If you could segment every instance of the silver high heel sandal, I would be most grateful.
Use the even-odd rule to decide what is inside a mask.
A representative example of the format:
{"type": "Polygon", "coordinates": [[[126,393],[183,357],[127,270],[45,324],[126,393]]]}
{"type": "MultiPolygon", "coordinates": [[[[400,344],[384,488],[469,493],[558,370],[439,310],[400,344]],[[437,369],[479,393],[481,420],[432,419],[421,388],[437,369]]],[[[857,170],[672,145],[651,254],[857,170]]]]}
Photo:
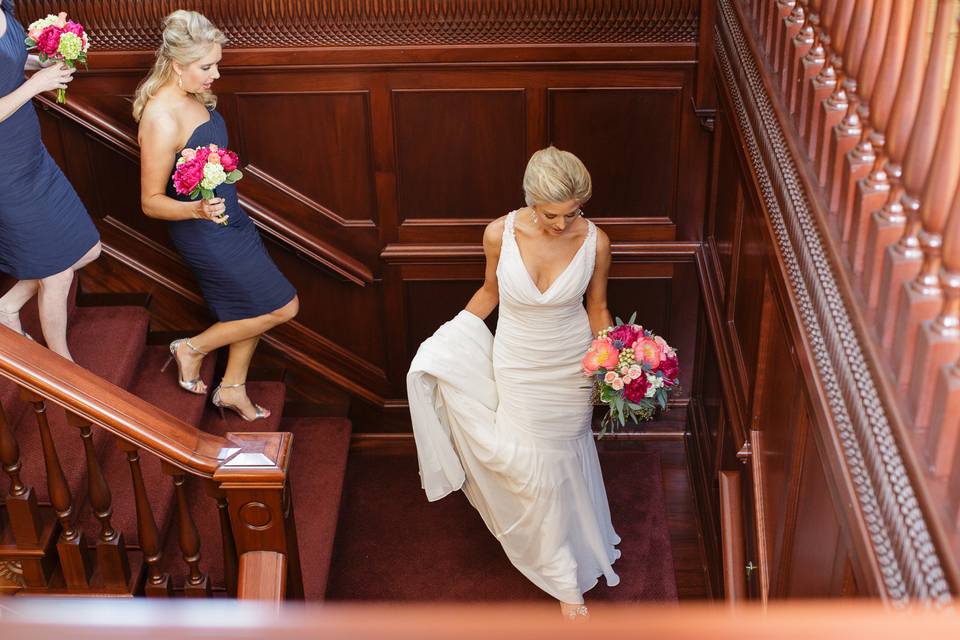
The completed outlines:
{"type": "Polygon", "coordinates": [[[172,361],[176,362],[178,371],[178,382],[180,387],[191,393],[199,395],[206,395],[206,390],[198,390],[203,381],[198,377],[191,380],[184,380],[183,376],[181,363],[177,357],[177,351],[181,343],[184,344],[195,353],[205,356],[208,354],[197,349],[190,343],[189,339],[178,339],[170,343],[169,347],[170,355],[161,369],[163,373],[172,361]]]}
{"type": "Polygon", "coordinates": [[[249,418],[243,414],[239,407],[235,405],[224,403],[220,398],[220,393],[221,389],[227,389],[245,387],[245,383],[231,384],[224,384],[221,382],[212,394],[212,404],[218,408],[220,413],[221,419],[225,419],[224,413],[224,409],[229,409],[233,411],[245,421],[250,422],[268,417],[272,414],[270,411],[259,405],[253,404],[255,411],[255,417],[249,418]]]}

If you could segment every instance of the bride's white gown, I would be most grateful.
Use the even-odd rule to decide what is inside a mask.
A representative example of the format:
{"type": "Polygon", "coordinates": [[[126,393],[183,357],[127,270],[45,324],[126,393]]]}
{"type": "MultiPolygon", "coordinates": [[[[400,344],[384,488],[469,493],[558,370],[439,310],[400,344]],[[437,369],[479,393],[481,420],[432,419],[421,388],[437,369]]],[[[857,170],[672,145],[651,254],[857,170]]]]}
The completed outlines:
{"type": "Polygon", "coordinates": [[[464,310],[422,344],[408,374],[408,389],[423,486],[430,500],[437,500],[460,487],[502,545],[511,562],[533,583],[561,602],[583,603],[583,593],[593,587],[602,574],[611,587],[620,581],[611,566],[621,553],[614,546],[621,542],[612,525],[595,443],[590,428],[591,408],[589,380],[581,374],[581,359],[593,339],[582,299],[595,267],[596,229],[591,222],[583,245],[557,280],[545,292],[538,291],[521,258],[514,231],[515,212],[507,215],[497,271],[500,299],[498,324],[495,338],[480,319],[464,310]]]}

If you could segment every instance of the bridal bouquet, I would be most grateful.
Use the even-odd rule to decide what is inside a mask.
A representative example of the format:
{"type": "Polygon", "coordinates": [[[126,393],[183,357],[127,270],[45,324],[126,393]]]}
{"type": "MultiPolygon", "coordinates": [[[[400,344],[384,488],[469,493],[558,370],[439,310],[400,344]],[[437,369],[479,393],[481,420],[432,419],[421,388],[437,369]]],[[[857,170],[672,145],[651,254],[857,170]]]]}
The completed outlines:
{"type": "Polygon", "coordinates": [[[187,148],[182,150],[176,164],[172,179],[176,192],[181,195],[187,195],[193,199],[209,199],[215,197],[215,189],[223,184],[234,184],[244,176],[238,168],[239,158],[235,152],[211,144],[205,147],[187,148]]]}
{"type": "MultiPolygon", "coordinates": [[[[49,15],[28,25],[25,43],[28,50],[36,49],[41,62],[45,63],[50,60],[63,63],[70,68],[76,68],[79,63],[87,67],[87,52],[89,48],[89,42],[83,26],[76,22],[68,20],[66,12],[61,12],[57,15],[49,15]]],[[[57,89],[57,103],[66,104],[66,89],[57,89]]]]}
{"type": "Polygon", "coordinates": [[[652,419],[657,408],[666,409],[668,397],[679,385],[679,367],[676,351],[662,338],[634,323],[635,313],[626,324],[617,317],[615,325],[600,332],[583,359],[583,373],[595,382],[595,393],[600,402],[608,406],[608,411],[601,422],[601,436],[610,428],[625,426],[628,419],[637,422],[652,419]]]}

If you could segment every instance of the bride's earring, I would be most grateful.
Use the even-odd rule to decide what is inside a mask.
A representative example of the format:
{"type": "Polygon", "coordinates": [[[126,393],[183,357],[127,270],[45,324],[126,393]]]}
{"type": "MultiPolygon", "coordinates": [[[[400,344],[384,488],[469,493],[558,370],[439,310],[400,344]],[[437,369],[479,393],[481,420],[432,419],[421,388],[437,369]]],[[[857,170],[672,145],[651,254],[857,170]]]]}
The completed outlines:
{"type": "Polygon", "coordinates": [[[179,73],[178,76],[178,89],[179,87],[182,91],[183,87],[182,77],[179,73]]]}
{"type": "Polygon", "coordinates": [[[531,210],[531,219],[534,224],[537,224],[538,220],[538,218],[535,210],[531,210]]]}

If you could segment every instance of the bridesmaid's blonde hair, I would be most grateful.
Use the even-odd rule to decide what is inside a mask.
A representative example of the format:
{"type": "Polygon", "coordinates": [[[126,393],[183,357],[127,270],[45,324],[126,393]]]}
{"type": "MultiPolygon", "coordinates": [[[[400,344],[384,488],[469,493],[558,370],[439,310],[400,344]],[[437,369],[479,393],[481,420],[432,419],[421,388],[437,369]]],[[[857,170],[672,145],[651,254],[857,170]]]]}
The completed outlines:
{"type": "MultiPolygon", "coordinates": [[[[186,66],[203,58],[214,44],[224,45],[226,41],[224,34],[206,17],[198,12],[183,10],[176,10],[165,18],[161,45],[156,54],[156,61],[150,73],[138,86],[133,105],[133,114],[135,121],[139,122],[147,103],[174,74],[173,61],[186,66]]],[[[195,94],[196,99],[209,108],[215,108],[217,100],[216,96],[210,92],[195,94]]]]}
{"type": "Polygon", "coordinates": [[[523,180],[526,205],[531,206],[536,204],[555,203],[575,200],[581,205],[587,202],[592,194],[592,183],[590,175],[582,161],[573,154],[551,146],[534,153],[527,165],[523,180]]]}

